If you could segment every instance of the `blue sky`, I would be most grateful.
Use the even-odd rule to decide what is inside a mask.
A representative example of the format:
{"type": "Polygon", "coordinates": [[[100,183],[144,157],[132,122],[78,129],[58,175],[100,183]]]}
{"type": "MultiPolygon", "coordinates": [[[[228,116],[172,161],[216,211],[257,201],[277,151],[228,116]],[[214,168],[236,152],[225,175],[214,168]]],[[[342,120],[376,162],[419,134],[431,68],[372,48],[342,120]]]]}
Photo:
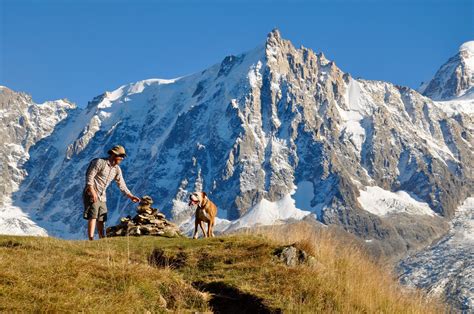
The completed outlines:
{"type": "Polygon", "coordinates": [[[66,0],[0,0],[0,85],[31,94],[36,102],[66,98],[83,107],[95,96],[130,82],[151,78],[173,78],[200,71],[222,60],[226,55],[243,53],[265,42],[267,33],[276,27],[280,29],[282,36],[298,47],[302,45],[323,53],[342,69],[356,77],[387,81],[416,88],[420,82],[430,78],[438,68],[452,56],[463,42],[474,39],[474,1],[452,0],[378,0],[257,1],[224,0],[220,1],[194,0],[161,1],[141,0],[86,0],[82,1],[66,0]]]}

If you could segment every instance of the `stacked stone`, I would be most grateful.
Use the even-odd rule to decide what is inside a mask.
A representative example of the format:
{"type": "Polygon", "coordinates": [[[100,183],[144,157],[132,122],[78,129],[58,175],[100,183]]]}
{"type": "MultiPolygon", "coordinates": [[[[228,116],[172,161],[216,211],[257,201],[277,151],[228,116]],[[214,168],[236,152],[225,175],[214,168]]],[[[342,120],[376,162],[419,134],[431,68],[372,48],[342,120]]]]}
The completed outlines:
{"type": "Polygon", "coordinates": [[[150,196],[144,196],[141,200],[137,208],[137,215],[132,218],[129,216],[122,218],[120,224],[107,228],[106,233],[108,237],[121,236],[145,236],[143,235],[174,237],[181,236],[181,234],[178,227],[174,224],[165,219],[165,215],[159,212],[157,208],[152,208],[153,201],[150,196]]]}

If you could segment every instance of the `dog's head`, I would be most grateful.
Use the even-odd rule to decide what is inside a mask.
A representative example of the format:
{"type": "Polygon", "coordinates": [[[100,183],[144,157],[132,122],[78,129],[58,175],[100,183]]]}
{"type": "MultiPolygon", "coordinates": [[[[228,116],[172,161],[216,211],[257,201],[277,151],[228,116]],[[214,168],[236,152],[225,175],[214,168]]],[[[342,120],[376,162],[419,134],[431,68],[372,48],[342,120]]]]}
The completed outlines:
{"type": "Polygon", "coordinates": [[[200,207],[202,207],[204,203],[206,198],[207,198],[207,194],[204,192],[193,192],[190,196],[189,198],[190,200],[188,205],[191,206],[196,205],[200,207]]]}

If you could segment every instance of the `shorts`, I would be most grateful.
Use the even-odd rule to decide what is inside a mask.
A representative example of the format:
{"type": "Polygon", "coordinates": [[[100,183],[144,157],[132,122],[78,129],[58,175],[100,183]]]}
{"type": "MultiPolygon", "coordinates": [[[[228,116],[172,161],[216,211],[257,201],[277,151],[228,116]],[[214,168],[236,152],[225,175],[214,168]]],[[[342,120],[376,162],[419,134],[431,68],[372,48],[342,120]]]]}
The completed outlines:
{"type": "Polygon", "coordinates": [[[83,197],[84,207],[83,218],[87,220],[92,219],[96,219],[99,221],[107,221],[107,207],[105,202],[98,201],[94,203],[93,201],[92,203],[91,197],[84,190],[83,197]]]}

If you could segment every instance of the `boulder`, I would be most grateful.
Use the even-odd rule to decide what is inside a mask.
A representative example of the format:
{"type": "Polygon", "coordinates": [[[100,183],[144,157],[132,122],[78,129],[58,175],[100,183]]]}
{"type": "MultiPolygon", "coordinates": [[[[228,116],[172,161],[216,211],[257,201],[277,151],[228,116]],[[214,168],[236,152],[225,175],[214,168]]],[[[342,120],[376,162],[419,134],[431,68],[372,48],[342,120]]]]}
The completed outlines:
{"type": "Polygon", "coordinates": [[[281,247],[275,250],[274,254],[278,259],[280,261],[284,263],[288,266],[295,266],[305,264],[312,266],[316,263],[315,259],[306,252],[292,245],[281,247]]]}

